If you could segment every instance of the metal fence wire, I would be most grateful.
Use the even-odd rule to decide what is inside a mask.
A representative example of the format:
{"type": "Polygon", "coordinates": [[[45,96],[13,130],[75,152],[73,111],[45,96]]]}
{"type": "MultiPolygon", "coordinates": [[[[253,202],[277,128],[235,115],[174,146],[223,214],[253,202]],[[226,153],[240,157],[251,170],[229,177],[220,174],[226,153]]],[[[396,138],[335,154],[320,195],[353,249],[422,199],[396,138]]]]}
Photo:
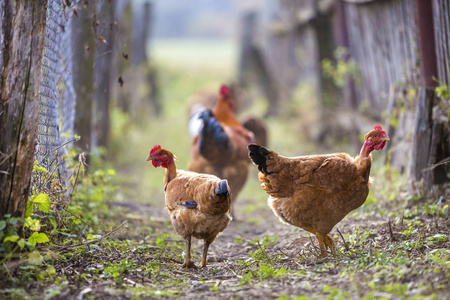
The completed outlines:
{"type": "MultiPolygon", "coordinates": [[[[73,85],[72,70],[72,60],[71,29],[70,22],[73,15],[69,7],[65,6],[66,1],[60,0],[48,0],[48,5],[47,9],[44,53],[42,61],[42,73],[43,75],[39,90],[39,121],[37,131],[37,142],[35,154],[35,160],[37,160],[39,165],[45,167],[50,173],[59,175],[60,181],[67,188],[69,173],[63,157],[67,150],[66,146],[62,146],[73,137],[73,133],[75,114],[76,97],[73,85]]],[[[72,8],[78,1],[72,1],[72,8]]]]}

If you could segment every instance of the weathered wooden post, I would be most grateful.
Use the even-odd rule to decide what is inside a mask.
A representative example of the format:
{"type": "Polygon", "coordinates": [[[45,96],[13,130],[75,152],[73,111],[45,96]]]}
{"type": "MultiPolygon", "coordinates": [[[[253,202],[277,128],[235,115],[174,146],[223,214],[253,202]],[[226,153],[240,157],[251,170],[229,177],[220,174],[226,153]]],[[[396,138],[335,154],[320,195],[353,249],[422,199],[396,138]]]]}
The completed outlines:
{"type": "Polygon", "coordinates": [[[47,1],[0,1],[0,38],[2,42],[0,46],[0,172],[0,220],[6,214],[23,217],[25,212],[30,186],[37,132],[39,89],[42,76],[42,71],[41,67],[44,48],[46,19],[47,1]]]}
{"type": "Polygon", "coordinates": [[[411,163],[411,172],[410,177],[412,181],[413,185],[418,182],[423,181],[423,191],[415,189],[420,193],[430,191],[433,185],[446,183],[448,180],[447,173],[449,169],[447,164],[439,164],[439,162],[450,156],[450,152],[448,122],[442,112],[438,109],[437,105],[439,100],[436,96],[434,88],[439,84],[433,79],[438,76],[437,67],[435,35],[433,24],[433,19],[432,2],[425,0],[416,0],[417,17],[418,23],[419,45],[421,56],[421,61],[422,81],[424,86],[419,87],[416,116],[411,163]]]}

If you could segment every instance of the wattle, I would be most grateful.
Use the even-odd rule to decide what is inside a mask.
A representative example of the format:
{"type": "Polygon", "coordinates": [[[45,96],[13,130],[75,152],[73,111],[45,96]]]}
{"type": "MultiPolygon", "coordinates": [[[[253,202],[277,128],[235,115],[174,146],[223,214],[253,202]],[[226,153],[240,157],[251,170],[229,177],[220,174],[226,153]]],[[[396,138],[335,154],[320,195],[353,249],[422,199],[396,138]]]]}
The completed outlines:
{"type": "Polygon", "coordinates": [[[374,148],[375,150],[379,150],[383,149],[386,143],[386,141],[383,142],[383,143],[375,145],[374,148]]]}

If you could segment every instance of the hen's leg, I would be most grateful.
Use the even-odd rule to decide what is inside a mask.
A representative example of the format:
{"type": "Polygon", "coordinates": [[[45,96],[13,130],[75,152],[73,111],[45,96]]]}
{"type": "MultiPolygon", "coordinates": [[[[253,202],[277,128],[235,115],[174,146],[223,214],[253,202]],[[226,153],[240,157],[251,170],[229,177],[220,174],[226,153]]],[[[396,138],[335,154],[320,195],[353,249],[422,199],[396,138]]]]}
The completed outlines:
{"type": "Polygon", "coordinates": [[[335,247],[334,242],[329,235],[326,235],[324,238],[324,242],[326,247],[330,249],[330,251],[334,253],[335,251],[335,247]]]}
{"type": "Polygon", "coordinates": [[[211,243],[211,241],[205,240],[204,241],[203,256],[201,262],[201,267],[206,267],[207,257],[209,247],[211,243]]]}
{"type": "Polygon", "coordinates": [[[335,248],[333,240],[328,235],[324,235],[317,233],[316,234],[319,244],[320,249],[321,247],[321,256],[326,256],[327,252],[325,251],[329,248],[331,252],[335,252],[335,248]]]}
{"type": "Polygon", "coordinates": [[[324,236],[315,231],[314,229],[310,228],[302,228],[305,230],[315,235],[317,235],[316,236],[318,240],[319,246],[321,250],[321,256],[326,256],[326,252],[323,250],[326,250],[324,240],[324,236]]]}
{"type": "Polygon", "coordinates": [[[190,256],[191,250],[191,237],[189,234],[186,238],[185,236],[186,246],[186,257],[185,261],[181,267],[184,268],[197,268],[197,267],[191,260],[191,254],[190,256]]]}
{"type": "Polygon", "coordinates": [[[324,236],[318,233],[316,233],[316,236],[318,240],[320,249],[321,249],[321,256],[326,256],[326,251],[325,251],[326,249],[324,241],[324,236]]]}

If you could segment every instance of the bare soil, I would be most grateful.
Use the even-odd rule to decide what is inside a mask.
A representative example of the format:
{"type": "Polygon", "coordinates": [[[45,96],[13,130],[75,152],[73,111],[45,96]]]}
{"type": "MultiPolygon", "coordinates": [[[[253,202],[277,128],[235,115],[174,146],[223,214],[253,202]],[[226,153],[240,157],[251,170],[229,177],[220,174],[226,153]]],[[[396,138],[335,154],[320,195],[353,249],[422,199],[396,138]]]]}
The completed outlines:
{"type": "MultiPolygon", "coordinates": [[[[120,283],[109,280],[91,282],[80,280],[68,290],[66,295],[76,295],[80,297],[83,292],[98,299],[123,298],[135,298],[136,294],[128,293],[126,288],[149,287],[158,291],[151,294],[140,294],[138,298],[144,297],[153,298],[206,299],[275,299],[280,297],[293,298],[297,296],[343,298],[358,299],[365,296],[384,297],[388,299],[402,298],[401,293],[387,292],[380,288],[367,292],[367,283],[375,277],[377,272],[397,272],[394,267],[379,268],[368,260],[377,260],[373,255],[389,249],[390,245],[399,244],[407,240],[403,232],[407,227],[404,219],[397,222],[378,216],[366,216],[362,219],[347,218],[337,225],[331,234],[341,252],[335,255],[320,258],[315,237],[303,231],[280,223],[268,207],[257,209],[251,213],[263,222],[252,223],[249,217],[240,212],[238,206],[235,219],[210,247],[207,267],[202,269],[181,269],[182,258],[172,256],[175,247],[184,252],[184,240],[174,235],[168,239],[169,249],[161,254],[157,248],[153,253],[126,254],[143,265],[155,260],[155,256],[159,255],[160,275],[132,273],[124,275],[120,283]],[[354,246],[347,244],[349,250],[345,251],[344,241],[337,229],[343,235],[355,232],[372,232],[364,243],[358,243],[354,246]],[[283,276],[263,276],[245,281],[246,273],[251,272],[256,275],[263,264],[276,271],[284,267],[289,272],[283,276]],[[262,258],[257,260],[251,254],[260,250],[262,258]],[[277,240],[263,247],[265,238],[277,240]],[[355,264],[359,261],[361,265],[349,269],[344,266],[355,264]],[[169,246],[176,243],[176,247],[169,246]]],[[[381,276],[383,284],[388,284],[390,280],[417,290],[417,296],[433,298],[450,295],[448,269],[431,272],[426,272],[426,267],[417,262],[425,252],[429,252],[437,248],[450,250],[448,241],[434,246],[428,246],[411,251],[405,274],[400,277],[381,276]],[[419,287],[424,282],[430,282],[429,289],[419,287]]],[[[135,228],[117,235],[116,239],[133,239],[141,243],[164,232],[173,232],[165,209],[135,203],[121,204],[130,226],[135,228]],[[144,224],[151,225],[151,234],[147,236],[144,224]]],[[[449,221],[423,214],[415,219],[423,224],[420,234],[424,239],[438,233],[449,235],[449,221]]],[[[87,260],[75,262],[59,267],[57,272],[62,275],[87,273],[85,269],[96,262],[87,260]]],[[[199,264],[203,242],[196,240],[193,244],[193,258],[199,264]]],[[[124,256],[122,252],[118,252],[116,257],[110,253],[104,259],[119,260],[124,256]]],[[[414,294],[405,293],[405,298],[414,298],[414,294]]]]}

